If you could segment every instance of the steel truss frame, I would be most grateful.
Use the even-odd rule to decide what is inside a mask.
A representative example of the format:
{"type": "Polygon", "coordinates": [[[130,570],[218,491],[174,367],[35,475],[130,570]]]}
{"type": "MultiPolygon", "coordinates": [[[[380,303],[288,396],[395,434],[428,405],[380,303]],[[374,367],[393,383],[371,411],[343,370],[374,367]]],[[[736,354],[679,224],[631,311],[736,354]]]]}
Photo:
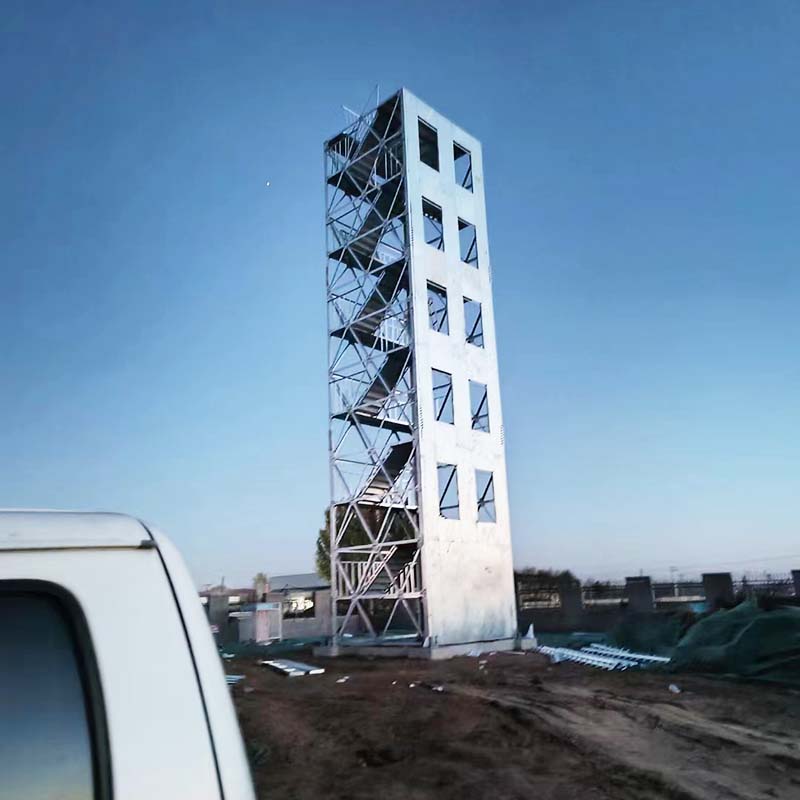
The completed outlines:
{"type": "Polygon", "coordinates": [[[331,486],[330,531],[334,645],[355,641],[388,642],[399,635],[422,642],[426,634],[420,559],[420,533],[417,504],[418,482],[412,301],[409,276],[410,236],[405,167],[402,92],[368,110],[325,144],[327,285],[329,336],[329,449],[331,486]]]}

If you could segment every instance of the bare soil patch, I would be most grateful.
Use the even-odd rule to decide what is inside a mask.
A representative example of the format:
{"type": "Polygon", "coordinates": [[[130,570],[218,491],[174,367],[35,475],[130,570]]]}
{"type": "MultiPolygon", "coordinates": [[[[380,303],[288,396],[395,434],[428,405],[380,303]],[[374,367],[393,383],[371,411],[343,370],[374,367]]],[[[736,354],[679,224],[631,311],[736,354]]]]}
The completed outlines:
{"type": "Polygon", "coordinates": [[[246,658],[232,662],[227,670],[248,676],[233,691],[260,798],[295,800],[346,798],[377,800],[442,800],[468,798],[566,800],[673,798],[677,800],[800,798],[800,692],[790,689],[639,671],[607,673],[574,664],[551,665],[540,655],[498,654],[487,659],[483,670],[475,657],[435,663],[400,660],[329,659],[320,662],[327,669],[325,675],[284,679],[246,658]],[[667,691],[672,681],[682,688],[680,695],[667,691]]]}

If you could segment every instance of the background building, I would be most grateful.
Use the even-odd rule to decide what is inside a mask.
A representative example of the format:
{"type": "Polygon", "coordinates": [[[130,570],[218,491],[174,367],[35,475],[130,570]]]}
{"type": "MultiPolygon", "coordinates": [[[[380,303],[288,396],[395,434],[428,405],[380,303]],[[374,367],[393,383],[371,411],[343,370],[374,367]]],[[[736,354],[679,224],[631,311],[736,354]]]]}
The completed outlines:
{"type": "Polygon", "coordinates": [[[276,575],[265,579],[261,591],[251,588],[233,589],[223,584],[202,589],[199,593],[217,641],[220,645],[248,642],[265,644],[287,639],[321,639],[330,633],[331,596],[329,582],[316,573],[276,575]]]}

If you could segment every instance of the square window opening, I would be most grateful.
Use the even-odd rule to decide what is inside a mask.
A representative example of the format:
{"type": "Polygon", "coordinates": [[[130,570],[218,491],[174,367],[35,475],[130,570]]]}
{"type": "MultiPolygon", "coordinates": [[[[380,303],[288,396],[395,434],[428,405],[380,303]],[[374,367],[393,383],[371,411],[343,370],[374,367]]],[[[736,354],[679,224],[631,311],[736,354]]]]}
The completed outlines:
{"type": "Polygon", "coordinates": [[[436,420],[442,422],[454,425],[453,393],[452,388],[452,378],[451,374],[432,368],[434,409],[436,420]]]}
{"type": "Polygon", "coordinates": [[[438,172],[439,169],[438,134],[436,129],[431,126],[418,117],[418,128],[420,161],[438,172]]]}
{"type": "Polygon", "coordinates": [[[422,205],[424,224],[424,234],[425,242],[441,251],[445,251],[444,243],[442,213],[441,207],[423,197],[422,205]]]}
{"type": "Polygon", "coordinates": [[[482,321],[482,312],[481,303],[465,297],[464,302],[465,334],[465,339],[468,344],[483,348],[484,346],[484,335],[482,321]]]}
{"type": "Polygon", "coordinates": [[[488,471],[476,470],[477,509],[479,522],[496,522],[496,514],[495,499],[493,481],[493,473],[488,471]]]}
{"type": "Polygon", "coordinates": [[[457,470],[455,465],[445,464],[437,464],[439,496],[439,510],[442,517],[449,519],[459,519],[459,506],[458,489],[457,470]]]}
{"type": "Polygon", "coordinates": [[[446,289],[428,281],[427,288],[429,323],[431,329],[447,335],[449,331],[447,295],[446,289]]]}
{"type": "Polygon", "coordinates": [[[469,380],[472,429],[483,432],[490,432],[490,425],[487,386],[482,383],[469,380]]]}
{"type": "Polygon", "coordinates": [[[459,218],[458,221],[460,256],[462,261],[477,268],[478,264],[477,242],[475,225],[459,218]]]}
{"type": "Polygon", "coordinates": [[[473,191],[473,182],[471,153],[466,149],[454,142],[453,147],[453,152],[456,183],[471,192],[473,191]]]}

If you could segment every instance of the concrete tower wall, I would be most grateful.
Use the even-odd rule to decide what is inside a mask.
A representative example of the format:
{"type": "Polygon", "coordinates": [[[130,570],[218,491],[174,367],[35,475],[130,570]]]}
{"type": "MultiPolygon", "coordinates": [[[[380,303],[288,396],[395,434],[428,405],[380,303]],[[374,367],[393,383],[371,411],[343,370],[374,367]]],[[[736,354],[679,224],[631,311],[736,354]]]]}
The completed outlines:
{"type": "Polygon", "coordinates": [[[499,383],[484,188],[481,143],[404,89],[403,99],[408,205],[411,231],[410,252],[418,423],[418,457],[423,581],[425,589],[428,632],[435,644],[442,645],[513,638],[516,632],[512,560],[502,412],[499,383]],[[451,464],[457,467],[459,519],[446,519],[439,514],[438,464],[451,464]],[[452,375],[454,424],[436,421],[433,396],[433,368],[452,375]],[[447,291],[449,334],[432,331],[428,316],[427,284],[430,280],[447,291]],[[496,522],[478,522],[476,470],[492,472],[496,522]],[[490,432],[472,430],[470,380],[487,385],[490,432]],[[444,251],[425,243],[422,198],[442,208],[444,251]],[[483,348],[466,342],[463,298],[481,303],[484,340],[483,348]],[[419,119],[437,131],[439,171],[419,160],[419,119]],[[478,260],[477,268],[460,260],[459,219],[475,225],[478,260]],[[455,182],[453,142],[470,152],[472,163],[472,192],[455,182]]]}

